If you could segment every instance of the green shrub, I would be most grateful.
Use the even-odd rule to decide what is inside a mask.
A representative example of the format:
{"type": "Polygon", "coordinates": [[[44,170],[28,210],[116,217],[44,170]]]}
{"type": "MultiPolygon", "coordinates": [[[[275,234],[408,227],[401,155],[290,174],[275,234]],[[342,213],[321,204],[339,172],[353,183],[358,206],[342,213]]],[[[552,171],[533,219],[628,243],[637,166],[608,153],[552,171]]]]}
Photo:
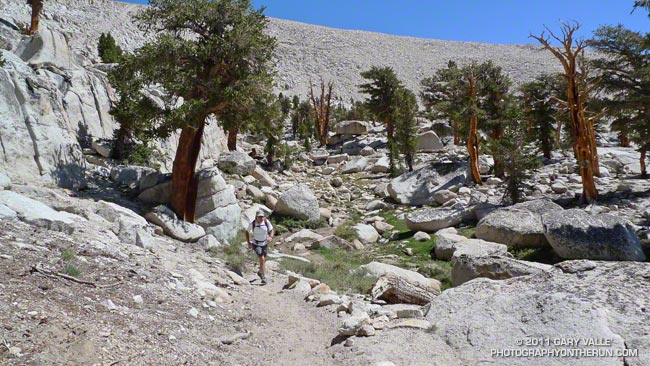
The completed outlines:
{"type": "Polygon", "coordinates": [[[124,163],[128,165],[134,165],[150,167],[156,169],[160,169],[161,166],[159,162],[163,160],[163,155],[156,147],[152,146],[147,143],[135,143],[129,150],[125,159],[124,158],[124,163]]]}
{"type": "Polygon", "coordinates": [[[103,32],[100,36],[97,49],[100,57],[104,63],[119,63],[122,57],[123,52],[121,48],[116,44],[115,40],[110,33],[104,34],[103,32]]]}
{"type": "Polygon", "coordinates": [[[338,226],[335,230],[334,234],[339,237],[349,241],[354,241],[352,240],[358,239],[358,233],[353,228],[355,222],[351,220],[349,220],[338,226]]]}
{"type": "Polygon", "coordinates": [[[238,242],[232,242],[232,243],[223,247],[223,258],[226,262],[230,269],[237,273],[242,273],[244,267],[246,256],[242,249],[242,245],[238,242]]]}
{"type": "Polygon", "coordinates": [[[76,257],[76,253],[74,249],[72,248],[68,248],[64,250],[63,250],[61,254],[61,257],[63,261],[69,261],[75,258],[76,257]]]}
{"type": "Polygon", "coordinates": [[[436,279],[441,282],[441,290],[447,289],[452,287],[451,282],[451,262],[436,261],[422,264],[417,271],[421,274],[427,277],[436,279]]]}
{"type": "Polygon", "coordinates": [[[5,66],[5,61],[3,57],[2,53],[0,53],[0,68],[5,66]]]}
{"type": "Polygon", "coordinates": [[[81,271],[76,267],[72,265],[66,265],[64,268],[63,273],[70,276],[77,277],[81,274],[81,271]]]}
{"type": "Polygon", "coordinates": [[[322,261],[309,263],[287,258],[281,259],[281,267],[286,270],[302,274],[306,277],[316,279],[326,284],[335,291],[340,292],[362,293],[363,294],[369,293],[378,278],[370,276],[364,271],[358,269],[359,266],[369,262],[369,260],[358,255],[342,249],[329,250],[325,248],[321,248],[316,251],[324,257],[322,261]]]}
{"type": "Polygon", "coordinates": [[[281,226],[284,228],[289,230],[294,229],[310,229],[312,230],[328,226],[326,219],[322,218],[315,221],[301,220],[286,216],[276,215],[271,216],[272,223],[276,228],[276,233],[279,233],[276,226],[281,226]]]}

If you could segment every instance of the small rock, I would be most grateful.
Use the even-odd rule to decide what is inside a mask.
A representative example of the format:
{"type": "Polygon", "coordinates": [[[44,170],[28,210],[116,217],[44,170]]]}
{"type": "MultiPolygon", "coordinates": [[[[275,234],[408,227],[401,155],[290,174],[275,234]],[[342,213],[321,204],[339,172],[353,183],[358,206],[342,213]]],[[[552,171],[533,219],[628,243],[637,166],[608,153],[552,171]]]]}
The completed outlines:
{"type": "Polygon", "coordinates": [[[429,234],[425,232],[419,231],[415,233],[413,237],[414,239],[420,242],[423,242],[431,240],[431,238],[429,234]]]}
{"type": "Polygon", "coordinates": [[[567,192],[568,188],[562,183],[560,182],[556,182],[551,185],[551,189],[556,193],[563,193],[567,192]]]}
{"type": "Polygon", "coordinates": [[[336,188],[340,187],[343,185],[343,181],[341,177],[335,177],[330,180],[330,185],[336,188]]]}
{"type": "Polygon", "coordinates": [[[367,337],[370,336],[374,336],[376,331],[375,332],[375,328],[372,325],[368,324],[363,324],[357,332],[356,335],[359,336],[363,336],[367,337]]]}

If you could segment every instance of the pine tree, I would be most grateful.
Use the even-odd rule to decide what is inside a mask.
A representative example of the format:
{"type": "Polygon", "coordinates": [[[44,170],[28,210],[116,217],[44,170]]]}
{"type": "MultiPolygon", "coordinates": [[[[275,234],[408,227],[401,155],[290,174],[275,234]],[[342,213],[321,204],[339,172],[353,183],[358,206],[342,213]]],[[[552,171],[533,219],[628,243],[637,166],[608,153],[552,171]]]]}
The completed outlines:
{"type": "MultiPolygon", "coordinates": [[[[483,114],[483,119],[481,128],[488,135],[490,140],[499,140],[504,137],[505,130],[504,123],[506,110],[511,98],[510,89],[512,83],[508,76],[502,72],[502,68],[493,64],[491,60],[479,65],[480,85],[479,96],[480,94],[479,106],[483,114]]],[[[488,148],[494,159],[494,175],[502,179],[505,173],[503,163],[498,154],[488,148]]]]}
{"type": "Polygon", "coordinates": [[[648,15],[650,18],[650,0],[635,0],[634,3],[633,7],[633,11],[637,9],[638,8],[642,8],[648,11],[648,15]]]}
{"type": "Polygon", "coordinates": [[[197,182],[194,172],[200,150],[205,124],[210,116],[220,117],[223,112],[240,106],[244,109],[251,108],[250,98],[260,94],[259,90],[269,90],[273,79],[271,62],[276,43],[274,38],[264,33],[268,21],[261,10],[253,10],[250,0],[150,0],[150,5],[136,17],[142,30],[155,33],[157,37],[140,48],[113,70],[114,78],[138,78],[141,85],[157,85],[165,91],[164,97],[167,108],[161,116],[140,116],[143,121],[147,121],[158,137],[165,137],[180,129],[180,136],[172,170],[172,187],[171,206],[181,220],[193,221],[196,206],[197,182]]]}
{"type": "Polygon", "coordinates": [[[556,144],[555,136],[558,130],[558,120],[560,117],[560,111],[554,98],[556,98],[556,86],[558,83],[558,76],[546,74],[538,77],[533,81],[525,83],[520,86],[521,97],[520,101],[522,112],[522,118],[526,122],[530,137],[528,142],[533,142],[538,148],[546,159],[550,159],[552,150],[556,144]]]}
{"type": "Polygon", "coordinates": [[[370,111],[379,119],[384,122],[386,126],[391,174],[395,175],[397,171],[396,163],[397,157],[394,153],[398,150],[394,143],[394,123],[393,118],[397,103],[397,92],[404,87],[401,82],[397,77],[393,69],[389,67],[383,67],[381,68],[373,66],[371,69],[361,73],[362,78],[369,80],[369,82],[359,86],[361,93],[368,95],[365,103],[370,111]]]}
{"type": "Polygon", "coordinates": [[[407,166],[409,171],[413,171],[413,166],[414,158],[417,147],[417,133],[416,114],[418,110],[417,100],[415,94],[411,91],[405,88],[400,88],[396,94],[397,103],[392,118],[395,124],[395,145],[399,153],[403,154],[407,166]]]}
{"type": "Polygon", "coordinates": [[[314,132],[315,118],[313,109],[308,101],[301,101],[291,114],[291,123],[293,135],[297,136],[303,140],[305,149],[309,151],[311,150],[312,139],[314,138],[314,132]]]}
{"type": "Polygon", "coordinates": [[[504,134],[502,138],[493,142],[495,144],[493,149],[503,162],[506,186],[503,198],[504,202],[513,204],[521,201],[525,187],[526,180],[530,179],[532,173],[540,164],[534,151],[534,148],[527,144],[527,124],[524,122],[516,109],[511,109],[508,113],[507,121],[504,125],[504,134]]]}
{"type": "Polygon", "coordinates": [[[645,162],[646,155],[650,148],[650,36],[629,30],[620,25],[615,27],[609,26],[600,27],[595,31],[593,39],[589,41],[589,45],[600,51],[603,57],[593,60],[592,64],[599,73],[601,81],[600,86],[604,96],[601,101],[606,115],[613,118],[612,129],[619,133],[619,138],[624,145],[629,139],[637,144],[640,155],[639,159],[643,178],[647,176],[647,170],[645,162]]]}
{"type": "Polygon", "coordinates": [[[98,50],[98,54],[102,60],[103,63],[119,63],[122,57],[123,53],[122,49],[116,44],[115,40],[110,33],[104,34],[103,32],[100,36],[97,49],[98,50]]]}
{"type": "Polygon", "coordinates": [[[421,81],[422,91],[420,95],[426,110],[430,113],[433,119],[438,119],[445,118],[449,119],[453,134],[454,141],[454,145],[460,145],[462,137],[461,126],[467,121],[466,108],[463,107],[462,102],[464,96],[460,82],[462,78],[461,70],[454,61],[449,61],[447,68],[440,69],[431,77],[426,78],[421,81]]]}
{"type": "Polygon", "coordinates": [[[129,156],[140,146],[140,151],[147,148],[156,135],[148,119],[141,118],[142,115],[147,115],[151,118],[155,118],[163,113],[163,109],[152,101],[153,100],[141,93],[142,85],[138,84],[136,79],[129,80],[125,79],[121,80],[117,80],[109,74],[109,78],[119,97],[117,101],[113,102],[109,112],[120,126],[114,133],[114,145],[112,151],[112,157],[117,160],[124,161],[130,161],[129,156]]]}

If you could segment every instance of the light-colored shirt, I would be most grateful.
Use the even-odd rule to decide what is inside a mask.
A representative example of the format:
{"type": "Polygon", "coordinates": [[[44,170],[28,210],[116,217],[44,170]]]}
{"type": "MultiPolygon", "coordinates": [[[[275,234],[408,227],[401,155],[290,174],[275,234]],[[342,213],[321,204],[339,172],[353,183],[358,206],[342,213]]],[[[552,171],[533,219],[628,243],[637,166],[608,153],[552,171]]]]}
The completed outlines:
{"type": "Polygon", "coordinates": [[[258,223],[255,219],[249,226],[247,231],[252,234],[254,240],[254,244],[259,245],[265,245],[266,241],[269,237],[269,233],[273,228],[271,222],[267,219],[263,219],[261,223],[258,223]]]}

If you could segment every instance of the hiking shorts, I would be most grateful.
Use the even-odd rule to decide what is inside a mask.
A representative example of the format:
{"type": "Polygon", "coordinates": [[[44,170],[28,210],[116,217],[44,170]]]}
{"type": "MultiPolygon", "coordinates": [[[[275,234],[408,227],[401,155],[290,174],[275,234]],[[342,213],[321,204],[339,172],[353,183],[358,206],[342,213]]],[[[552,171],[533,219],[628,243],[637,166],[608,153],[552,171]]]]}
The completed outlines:
{"type": "Polygon", "coordinates": [[[267,255],[267,251],[268,245],[258,245],[254,244],[253,246],[253,250],[254,250],[258,257],[266,257],[267,255]]]}

